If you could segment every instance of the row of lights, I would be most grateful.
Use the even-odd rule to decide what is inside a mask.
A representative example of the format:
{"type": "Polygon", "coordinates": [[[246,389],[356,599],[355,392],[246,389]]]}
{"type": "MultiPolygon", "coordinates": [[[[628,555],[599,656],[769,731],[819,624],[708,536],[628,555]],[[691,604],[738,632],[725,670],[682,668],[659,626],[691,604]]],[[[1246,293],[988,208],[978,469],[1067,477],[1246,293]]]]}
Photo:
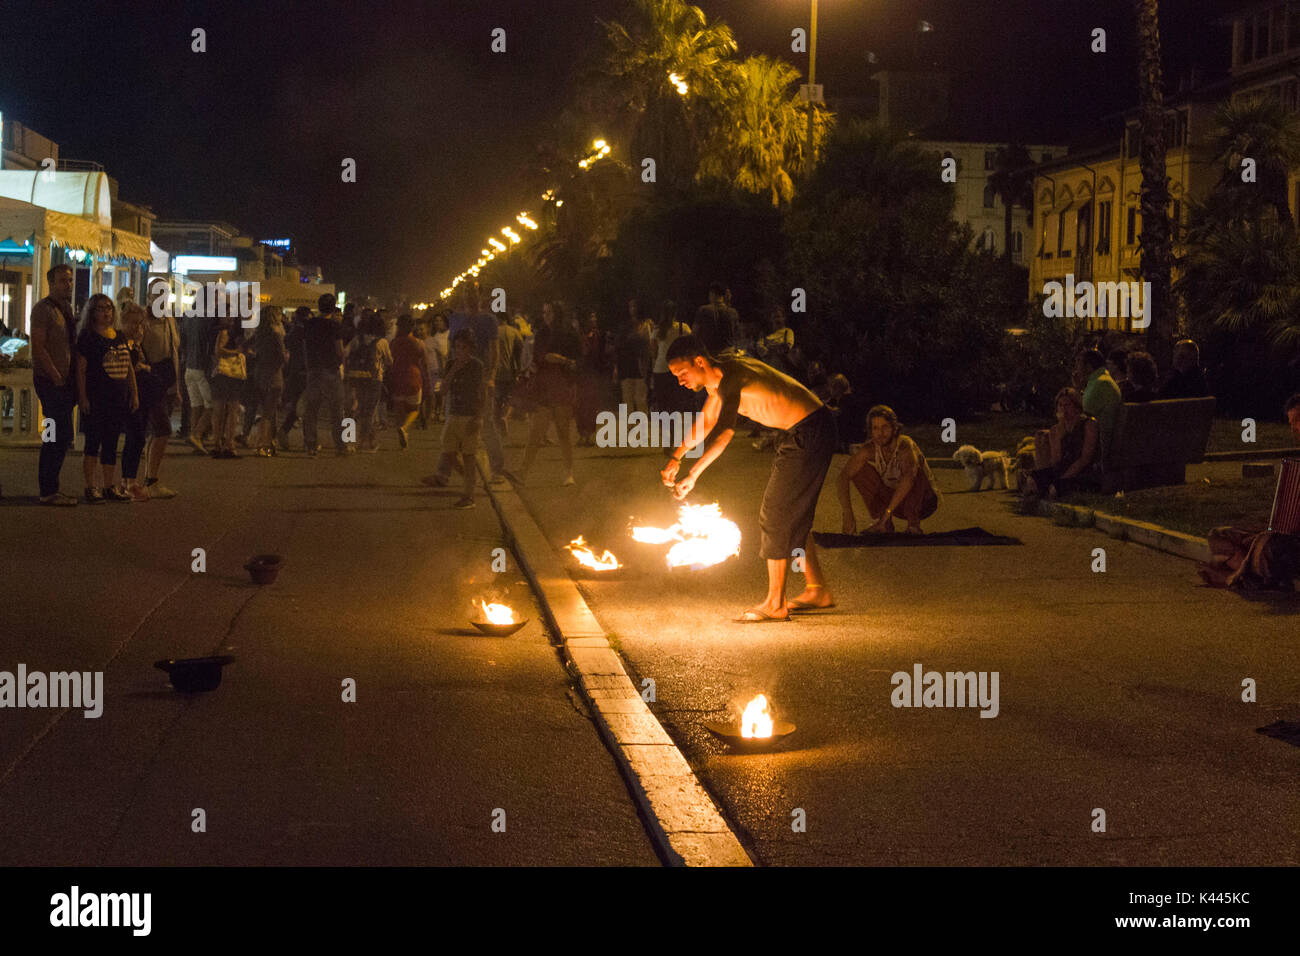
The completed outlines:
{"type": "MultiPolygon", "coordinates": [[[[440,299],[445,300],[451,296],[457,286],[468,278],[477,277],[482,269],[498,255],[507,252],[509,248],[521,242],[523,237],[512,226],[506,226],[499,231],[507,243],[493,236],[487,239],[488,247],[480,250],[480,258],[452,279],[449,285],[440,292],[440,299]]],[[[611,148],[604,139],[596,139],[592,145],[592,153],[580,160],[577,166],[585,171],[610,154],[611,148]]],[[[516,216],[516,222],[521,228],[531,231],[538,230],[538,224],[525,210],[516,216]]],[[[563,206],[563,200],[555,198],[555,191],[552,187],[540,196],[544,202],[554,202],[557,208],[563,206]]],[[[431,307],[429,303],[418,303],[412,308],[423,311],[431,307]]]]}

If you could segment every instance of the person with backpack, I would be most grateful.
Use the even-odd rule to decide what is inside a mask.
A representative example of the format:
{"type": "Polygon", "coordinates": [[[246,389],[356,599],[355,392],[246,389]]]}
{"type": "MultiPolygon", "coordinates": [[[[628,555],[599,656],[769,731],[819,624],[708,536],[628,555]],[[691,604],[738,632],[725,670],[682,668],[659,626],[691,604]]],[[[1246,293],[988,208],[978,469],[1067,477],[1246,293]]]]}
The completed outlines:
{"type": "Polygon", "coordinates": [[[344,378],[350,393],[348,405],[355,406],[357,421],[360,427],[360,450],[369,453],[376,452],[376,418],[385,369],[393,365],[393,356],[388,342],[384,336],[384,321],[378,313],[367,310],[346,350],[344,360],[344,378]]]}

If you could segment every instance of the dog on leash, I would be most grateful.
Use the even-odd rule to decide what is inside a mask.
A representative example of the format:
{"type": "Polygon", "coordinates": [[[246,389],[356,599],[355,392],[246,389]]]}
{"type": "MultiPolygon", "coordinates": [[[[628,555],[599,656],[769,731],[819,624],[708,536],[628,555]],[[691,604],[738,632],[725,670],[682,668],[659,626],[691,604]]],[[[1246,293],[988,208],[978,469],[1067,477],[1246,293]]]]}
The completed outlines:
{"type": "Polygon", "coordinates": [[[1007,453],[1002,451],[981,451],[970,445],[963,445],[953,455],[953,459],[961,465],[970,483],[968,491],[973,492],[982,490],[986,478],[990,483],[990,489],[1005,489],[1007,485],[1007,453]]]}

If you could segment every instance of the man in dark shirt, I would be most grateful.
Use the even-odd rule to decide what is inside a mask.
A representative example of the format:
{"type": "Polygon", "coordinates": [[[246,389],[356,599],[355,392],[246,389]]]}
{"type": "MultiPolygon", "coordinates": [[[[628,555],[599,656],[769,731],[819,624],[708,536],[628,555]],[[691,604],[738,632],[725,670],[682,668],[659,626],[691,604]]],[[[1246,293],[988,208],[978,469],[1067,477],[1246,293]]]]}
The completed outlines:
{"type": "Polygon", "coordinates": [[[475,457],[488,399],[484,366],[474,354],[474,334],[469,328],[462,328],[452,336],[452,360],[440,385],[446,397],[446,419],[442,439],[442,449],[434,482],[437,486],[447,486],[449,475],[459,456],[464,481],[462,497],[454,504],[457,509],[474,508],[475,457]]]}
{"type": "Polygon", "coordinates": [[[72,372],[76,333],[76,321],[72,305],[74,274],[70,266],[59,264],[46,273],[51,293],[35,305],[31,313],[31,349],[34,385],[41,408],[42,422],[42,442],[38,467],[39,494],[42,505],[71,506],[76,504],[76,498],[61,493],[59,487],[61,470],[67,453],[73,442],[72,412],[77,400],[72,372]],[[53,433],[48,441],[44,418],[53,423],[53,433]]]}
{"type": "Polygon", "coordinates": [[[304,349],[307,363],[307,379],[303,419],[304,449],[313,457],[318,453],[317,432],[318,416],[322,403],[330,422],[336,451],[339,456],[347,455],[350,450],[342,438],[343,384],[342,373],[343,347],[342,340],[341,317],[335,309],[335,297],[325,293],[318,301],[319,313],[308,320],[305,331],[304,349]]]}
{"type": "MultiPolygon", "coordinates": [[[[452,339],[462,329],[469,329],[473,335],[475,354],[483,366],[489,401],[494,407],[496,402],[495,390],[500,359],[500,330],[498,320],[490,313],[482,310],[478,282],[468,281],[462,284],[462,310],[449,315],[449,335],[452,339]]],[[[485,415],[482,427],[482,444],[489,466],[490,484],[503,486],[506,482],[503,441],[496,427],[495,415],[485,415]]]]}
{"type": "Polygon", "coordinates": [[[716,282],[709,286],[709,303],[698,309],[692,331],[710,353],[716,355],[734,347],[739,324],[738,315],[726,302],[727,290],[725,286],[716,282]]]}
{"type": "Polygon", "coordinates": [[[660,476],[680,500],[692,491],[699,476],[719,457],[731,441],[740,415],[781,433],[776,442],[776,456],[760,508],[761,554],[767,561],[769,591],[764,601],[745,611],[736,621],[747,623],[789,620],[790,612],[835,606],[817,555],[812,532],[815,506],[837,444],[834,417],[818,398],[800,382],[748,356],[713,358],[694,336],[684,336],[671,343],[667,357],[671,371],[682,386],[707,393],[707,399],[689,437],[676,449],[660,476]],[[785,599],[786,575],[797,548],[804,551],[807,589],[788,604],[785,599]],[[676,478],[684,454],[703,441],[706,449],[684,478],[676,478]]]}
{"type": "Polygon", "coordinates": [[[1160,390],[1159,399],[1175,399],[1204,397],[1210,395],[1203,369],[1200,364],[1199,347],[1192,339],[1184,339],[1175,344],[1173,356],[1173,370],[1160,390]]]}

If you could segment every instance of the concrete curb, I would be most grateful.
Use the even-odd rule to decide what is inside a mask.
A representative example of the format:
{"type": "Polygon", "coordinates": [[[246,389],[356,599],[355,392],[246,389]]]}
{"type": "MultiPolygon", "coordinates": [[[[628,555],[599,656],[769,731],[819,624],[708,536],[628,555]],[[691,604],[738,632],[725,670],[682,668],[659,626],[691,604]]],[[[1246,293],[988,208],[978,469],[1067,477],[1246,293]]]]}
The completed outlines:
{"type": "Polygon", "coordinates": [[[642,698],[568,572],[560,552],[551,545],[515,490],[497,492],[487,489],[507,540],[536,596],[546,622],[560,638],[567,665],[576,676],[593,718],[647,824],[647,829],[663,859],[673,866],[750,866],[754,864],[681,753],[642,698]]]}
{"type": "Polygon", "coordinates": [[[1186,559],[1201,562],[1208,562],[1211,556],[1207,539],[1175,531],[1150,523],[1108,514],[1080,506],[1040,499],[1037,503],[1037,512],[1040,516],[1050,518],[1068,526],[1091,527],[1117,539],[1130,541],[1186,559]]]}
{"type": "Polygon", "coordinates": [[[1208,463],[1217,462],[1245,461],[1288,458],[1289,457],[1300,457],[1300,448],[1278,448],[1257,450],[1224,452],[1208,452],[1203,456],[1203,461],[1208,463]]]}

